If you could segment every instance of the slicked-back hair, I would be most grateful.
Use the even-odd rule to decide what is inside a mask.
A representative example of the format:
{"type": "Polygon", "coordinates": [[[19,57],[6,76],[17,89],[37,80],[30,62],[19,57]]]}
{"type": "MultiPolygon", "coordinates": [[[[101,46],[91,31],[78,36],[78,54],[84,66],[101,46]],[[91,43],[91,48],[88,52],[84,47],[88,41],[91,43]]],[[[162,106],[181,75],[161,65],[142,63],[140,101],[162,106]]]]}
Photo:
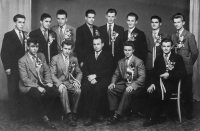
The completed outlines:
{"type": "Polygon", "coordinates": [[[123,47],[127,46],[131,46],[133,50],[134,48],[135,50],[134,42],[132,41],[127,41],[123,43],[123,47]]]}
{"type": "Polygon", "coordinates": [[[49,14],[45,13],[44,12],[41,16],[40,21],[42,21],[47,18],[51,18],[51,16],[49,14]]]}
{"type": "Polygon", "coordinates": [[[185,16],[184,15],[180,13],[175,13],[177,14],[173,15],[171,19],[172,19],[173,22],[175,20],[173,19],[181,18],[183,22],[184,20],[185,22],[185,16]]]}
{"type": "Polygon", "coordinates": [[[137,22],[139,18],[138,15],[132,12],[130,12],[127,16],[127,20],[129,16],[135,17],[135,18],[137,22]]]}
{"type": "Polygon", "coordinates": [[[115,13],[115,16],[117,16],[117,11],[115,9],[111,8],[107,10],[106,15],[109,13],[115,13]]]}
{"type": "Polygon", "coordinates": [[[13,17],[13,21],[16,22],[18,18],[22,18],[25,19],[25,16],[21,14],[18,14],[13,17]]]}
{"type": "Polygon", "coordinates": [[[102,44],[103,42],[104,44],[104,39],[100,36],[95,36],[93,39],[93,40],[100,39],[102,44]]]}
{"type": "Polygon", "coordinates": [[[73,49],[73,46],[74,44],[72,40],[64,40],[62,43],[62,47],[64,47],[64,45],[71,46],[71,49],[73,49]]]}
{"type": "Polygon", "coordinates": [[[39,41],[35,38],[29,38],[27,41],[27,46],[30,46],[30,43],[33,43],[34,45],[38,44],[39,46],[39,41]]]}
{"type": "Polygon", "coordinates": [[[168,38],[164,38],[163,40],[162,38],[161,45],[165,42],[170,42],[172,47],[173,45],[173,41],[172,40],[168,38]]]}
{"type": "Polygon", "coordinates": [[[156,19],[160,22],[158,23],[162,23],[162,21],[161,17],[154,15],[155,16],[151,16],[150,20],[155,19],[156,19]]]}
{"type": "Polygon", "coordinates": [[[96,15],[96,12],[92,9],[90,9],[86,11],[85,14],[86,18],[88,15],[88,14],[92,14],[96,15]]]}
{"type": "Polygon", "coordinates": [[[56,16],[59,15],[65,15],[67,19],[68,15],[67,12],[65,10],[61,9],[57,11],[56,16]]]}

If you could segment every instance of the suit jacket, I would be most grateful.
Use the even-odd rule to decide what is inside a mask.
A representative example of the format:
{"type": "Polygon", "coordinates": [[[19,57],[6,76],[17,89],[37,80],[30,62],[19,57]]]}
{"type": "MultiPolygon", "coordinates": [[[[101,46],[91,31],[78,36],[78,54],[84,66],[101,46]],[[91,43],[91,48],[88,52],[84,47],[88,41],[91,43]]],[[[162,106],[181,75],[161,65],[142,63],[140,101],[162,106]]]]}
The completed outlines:
{"type": "MultiPolygon", "coordinates": [[[[1,52],[1,57],[3,65],[5,70],[10,69],[11,69],[11,73],[12,71],[13,70],[18,70],[18,60],[25,54],[25,50],[24,41],[23,44],[21,42],[16,32],[14,31],[16,30],[12,30],[12,31],[5,33],[3,40],[1,52]]],[[[23,38],[25,38],[24,33],[23,31],[23,38]]]]}
{"type": "MultiPolygon", "coordinates": [[[[186,70],[184,65],[183,58],[181,56],[174,53],[171,53],[169,59],[171,62],[175,62],[174,67],[173,69],[168,71],[169,75],[170,76],[166,79],[167,80],[163,79],[163,83],[164,83],[166,89],[167,89],[171,88],[176,87],[175,89],[177,89],[179,80],[184,77],[185,77],[186,73],[186,70]]],[[[152,67],[151,78],[151,83],[156,85],[156,88],[160,88],[160,75],[166,72],[166,67],[163,55],[162,53],[161,55],[157,57],[155,61],[155,65],[153,69],[152,67]]]]}
{"type": "MultiPolygon", "coordinates": [[[[150,70],[152,69],[153,53],[153,48],[155,45],[155,43],[152,35],[152,31],[150,32],[146,35],[147,48],[148,50],[146,62],[145,64],[146,70],[150,70]]],[[[161,39],[168,38],[170,39],[170,35],[167,34],[162,32],[163,31],[159,31],[158,34],[158,36],[161,36],[161,39]]],[[[162,54],[163,54],[163,52],[161,48],[161,46],[157,46],[156,49],[156,57],[162,54]]]]}
{"type": "MultiPolygon", "coordinates": [[[[76,40],[75,49],[79,62],[79,63],[84,62],[84,60],[88,53],[92,52],[94,50],[93,47],[93,36],[87,24],[85,22],[85,24],[77,28],[76,35],[76,40]]],[[[94,36],[96,33],[94,32],[98,31],[98,30],[97,26],[93,25],[93,32],[94,36]]]]}
{"type": "MultiPolygon", "coordinates": [[[[136,39],[134,42],[135,48],[134,55],[140,59],[143,60],[144,63],[146,63],[147,52],[147,48],[146,37],[143,31],[140,30],[135,27],[135,29],[131,32],[137,34],[136,39]]],[[[124,42],[127,41],[128,37],[128,31],[127,29],[124,33],[124,42]]]]}
{"type": "Polygon", "coordinates": [[[83,68],[82,69],[85,81],[86,79],[87,81],[87,76],[92,74],[96,74],[97,77],[96,78],[97,82],[98,80],[107,79],[111,79],[113,63],[113,59],[111,54],[103,50],[102,51],[99,55],[96,61],[95,56],[94,50],[92,53],[88,54],[84,62],[83,68]]]}
{"type": "MultiPolygon", "coordinates": [[[[56,26],[51,27],[51,30],[55,32],[57,36],[57,44],[58,42],[57,47],[58,51],[61,52],[61,46],[63,45],[60,45],[62,40],[61,39],[60,34],[60,30],[59,25],[54,25],[56,26]]],[[[72,30],[72,39],[75,44],[76,38],[76,28],[75,28],[71,26],[66,24],[66,26],[65,30],[69,29],[72,30]]],[[[61,37],[64,38],[64,36],[61,37]]]]}
{"type": "Polygon", "coordinates": [[[126,69],[125,60],[126,62],[125,58],[121,59],[118,63],[118,66],[114,73],[112,77],[112,79],[111,83],[121,84],[125,83],[128,86],[132,86],[134,90],[139,89],[137,88],[143,87],[145,80],[146,75],[145,72],[145,68],[142,60],[141,60],[135,56],[133,55],[132,59],[130,60],[129,65],[134,65],[134,74],[132,83],[127,83],[126,76],[126,69]]]}
{"type": "MultiPolygon", "coordinates": [[[[50,67],[51,71],[51,76],[54,83],[58,88],[61,85],[59,84],[63,84],[67,85],[65,83],[69,81],[69,68],[70,68],[69,66],[67,71],[66,67],[62,54],[63,53],[59,53],[59,54],[53,57],[51,63],[50,67]]],[[[82,73],[79,67],[78,61],[76,57],[72,56],[71,57],[70,55],[69,60],[70,65],[71,63],[75,64],[75,69],[73,75],[75,72],[76,77],[75,77],[81,84],[82,74],[82,73]]]]}
{"type": "MultiPolygon", "coordinates": [[[[29,88],[35,88],[39,86],[39,79],[35,66],[30,57],[27,52],[18,62],[19,66],[19,71],[20,77],[19,88],[21,92],[26,93],[31,89],[29,88]]],[[[41,61],[42,65],[39,71],[40,77],[42,82],[45,83],[53,83],[50,75],[50,71],[49,67],[46,62],[46,60],[44,54],[40,53],[38,53],[37,56],[41,61]]]]}
{"type": "MultiPolygon", "coordinates": [[[[119,34],[114,43],[114,58],[118,58],[116,59],[118,63],[118,59],[119,61],[123,56],[123,36],[124,28],[115,24],[114,23],[113,31],[114,31],[119,34]]],[[[104,40],[104,45],[103,49],[106,51],[110,52],[112,55],[112,47],[113,46],[109,45],[109,36],[107,26],[107,24],[104,25],[100,27],[99,28],[100,35],[104,40]]]]}
{"type": "MultiPolygon", "coordinates": [[[[184,29],[184,30],[181,35],[182,36],[184,36],[183,42],[184,46],[177,50],[177,53],[183,57],[183,61],[184,61],[187,72],[187,74],[189,74],[193,73],[193,66],[198,56],[198,51],[196,42],[194,34],[191,33],[184,29]]],[[[171,38],[174,44],[176,45],[178,41],[178,36],[176,34],[172,34],[171,38]]]]}
{"type": "MultiPolygon", "coordinates": [[[[40,28],[39,29],[32,31],[31,31],[29,36],[32,38],[35,38],[39,40],[39,51],[37,51],[43,53],[46,59],[48,65],[50,63],[48,59],[48,45],[49,39],[46,41],[44,36],[40,28]]],[[[50,46],[50,59],[54,56],[58,54],[57,45],[57,40],[54,40],[50,46]]],[[[54,34],[56,36],[56,33],[50,30],[48,30],[48,37],[50,33],[54,34]]],[[[58,37],[54,37],[56,38],[58,37]]]]}

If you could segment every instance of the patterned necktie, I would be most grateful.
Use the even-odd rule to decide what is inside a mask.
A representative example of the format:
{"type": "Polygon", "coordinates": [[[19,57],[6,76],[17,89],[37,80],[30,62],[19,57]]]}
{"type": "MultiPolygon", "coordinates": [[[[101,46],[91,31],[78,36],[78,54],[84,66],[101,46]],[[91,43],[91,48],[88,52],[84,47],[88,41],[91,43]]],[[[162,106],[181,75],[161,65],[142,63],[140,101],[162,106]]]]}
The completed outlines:
{"type": "Polygon", "coordinates": [[[23,42],[22,33],[23,32],[19,31],[19,38],[21,42],[22,46],[23,44],[23,42]]]}
{"type": "Polygon", "coordinates": [[[95,52],[95,59],[97,60],[99,53],[100,52],[95,52]]]}
{"type": "Polygon", "coordinates": [[[46,42],[48,39],[48,32],[46,31],[49,31],[45,29],[44,31],[44,35],[46,42]]]}
{"type": "Polygon", "coordinates": [[[168,58],[167,60],[168,54],[164,54],[164,57],[165,65],[169,64],[168,63],[168,58]]]}
{"type": "Polygon", "coordinates": [[[109,45],[111,45],[111,30],[112,32],[111,28],[111,24],[109,24],[108,32],[109,38],[109,45]]]}
{"type": "Polygon", "coordinates": [[[89,28],[91,32],[91,33],[93,37],[93,27],[91,25],[89,28]]]}

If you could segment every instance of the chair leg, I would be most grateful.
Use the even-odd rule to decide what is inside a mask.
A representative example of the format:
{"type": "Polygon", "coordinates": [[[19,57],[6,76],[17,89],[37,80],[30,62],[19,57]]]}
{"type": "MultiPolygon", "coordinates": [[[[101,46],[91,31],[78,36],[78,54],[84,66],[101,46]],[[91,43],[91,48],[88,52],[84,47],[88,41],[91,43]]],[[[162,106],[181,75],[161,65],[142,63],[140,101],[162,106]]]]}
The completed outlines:
{"type": "Polygon", "coordinates": [[[182,122],[181,115],[180,103],[180,99],[177,99],[177,106],[178,110],[177,108],[179,118],[180,124],[182,122]]]}

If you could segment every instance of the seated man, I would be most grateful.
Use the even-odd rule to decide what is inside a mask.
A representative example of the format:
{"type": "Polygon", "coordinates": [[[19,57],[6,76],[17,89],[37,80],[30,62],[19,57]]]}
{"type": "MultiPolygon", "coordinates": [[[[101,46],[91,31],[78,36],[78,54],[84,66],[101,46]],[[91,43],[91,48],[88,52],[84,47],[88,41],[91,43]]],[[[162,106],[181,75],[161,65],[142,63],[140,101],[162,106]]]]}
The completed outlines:
{"type": "Polygon", "coordinates": [[[46,60],[44,54],[40,53],[38,53],[39,43],[34,39],[29,39],[27,43],[28,52],[18,61],[20,77],[19,88],[22,93],[26,93],[28,97],[32,99],[34,103],[37,103],[37,107],[41,116],[43,119],[44,123],[48,128],[55,129],[55,126],[50,122],[48,117],[47,116],[50,112],[54,103],[55,99],[59,97],[59,93],[57,89],[53,86],[52,81],[50,74],[50,70],[46,62],[46,60]]]}
{"type": "Polygon", "coordinates": [[[67,114],[68,118],[68,122],[70,126],[76,126],[76,124],[75,122],[77,119],[76,115],[81,93],[81,89],[80,88],[81,84],[82,73],[78,65],[78,61],[77,58],[71,55],[73,46],[73,42],[69,40],[65,40],[67,41],[63,41],[61,46],[61,50],[60,54],[57,55],[52,58],[51,64],[50,66],[52,79],[54,83],[58,89],[61,95],[60,97],[61,97],[62,104],[64,108],[65,114],[67,114]],[[72,107],[70,108],[68,93],[68,92],[72,94],[73,98],[72,99],[72,107]],[[77,75],[76,76],[76,78],[74,78],[73,74],[77,75]]]}
{"type": "Polygon", "coordinates": [[[180,79],[186,75],[186,71],[182,57],[172,52],[171,51],[173,43],[170,39],[164,38],[161,42],[161,47],[164,53],[156,58],[154,66],[152,70],[151,79],[151,84],[148,88],[147,90],[149,97],[149,103],[148,107],[149,113],[150,113],[148,118],[143,124],[143,126],[150,126],[156,124],[157,122],[161,122],[160,116],[162,112],[162,108],[165,103],[165,102],[171,95],[173,93],[177,92],[178,83],[180,79]]]}
{"type": "Polygon", "coordinates": [[[113,75],[111,83],[108,87],[108,98],[111,112],[114,114],[108,121],[107,124],[113,124],[117,123],[121,115],[123,115],[124,111],[129,108],[131,101],[133,97],[136,98],[140,96],[145,79],[145,68],[142,60],[141,60],[135,56],[134,55],[134,44],[128,41],[123,44],[125,57],[118,62],[118,66],[113,75]],[[120,97],[122,99],[119,101],[120,97]],[[117,81],[120,80],[119,82],[117,81]]]}
{"type": "Polygon", "coordinates": [[[93,124],[95,120],[99,121],[100,120],[100,116],[107,100],[107,88],[110,82],[112,73],[113,61],[112,55],[102,49],[104,45],[103,39],[101,37],[97,36],[93,38],[93,44],[94,52],[91,52],[86,58],[83,65],[83,73],[84,77],[82,90],[83,92],[83,96],[85,101],[86,107],[86,113],[88,116],[88,118],[85,123],[85,126],[89,126],[93,124]]]}

